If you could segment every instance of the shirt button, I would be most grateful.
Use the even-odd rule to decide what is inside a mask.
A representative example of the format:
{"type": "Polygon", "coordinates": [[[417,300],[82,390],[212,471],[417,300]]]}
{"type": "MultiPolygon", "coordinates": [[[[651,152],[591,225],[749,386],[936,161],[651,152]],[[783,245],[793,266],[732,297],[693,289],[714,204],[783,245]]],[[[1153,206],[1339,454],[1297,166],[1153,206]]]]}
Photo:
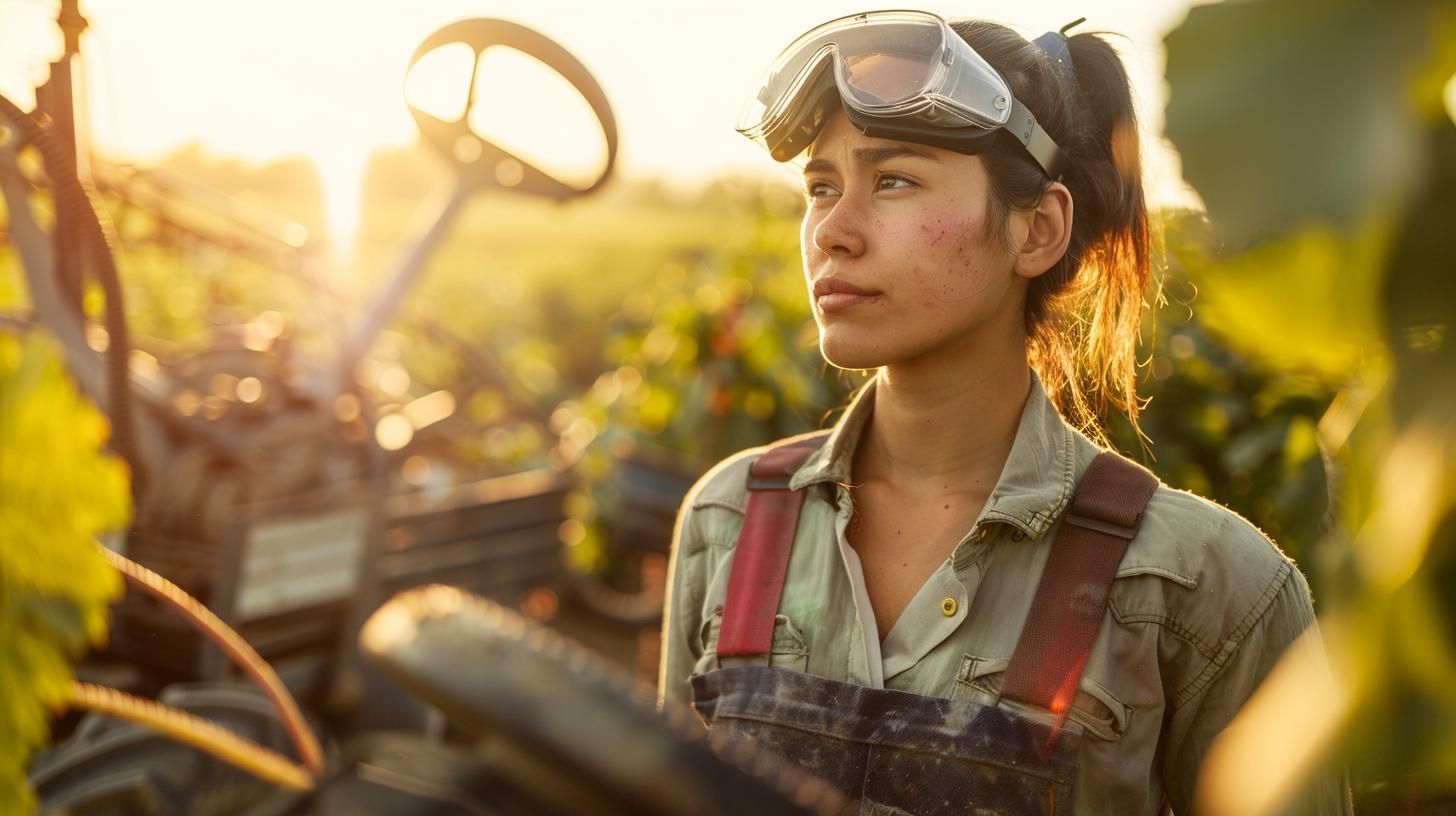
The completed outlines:
{"type": "Polygon", "coordinates": [[[956,599],[952,597],[945,597],[940,604],[940,609],[945,617],[953,617],[956,613],[958,609],[958,604],[956,599]]]}

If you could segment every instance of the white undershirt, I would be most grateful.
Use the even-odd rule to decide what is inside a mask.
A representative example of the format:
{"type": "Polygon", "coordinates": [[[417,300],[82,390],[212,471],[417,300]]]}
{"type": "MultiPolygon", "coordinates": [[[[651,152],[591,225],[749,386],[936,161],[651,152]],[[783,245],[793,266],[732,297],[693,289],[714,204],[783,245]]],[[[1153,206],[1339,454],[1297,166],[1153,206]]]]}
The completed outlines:
{"type": "Polygon", "coordinates": [[[846,531],[852,517],[852,504],[841,494],[842,499],[836,519],[836,530],[839,549],[849,577],[857,615],[864,639],[864,650],[868,666],[869,686],[878,689],[884,688],[884,670],[877,625],[869,599],[861,561],[847,539],[846,531]]]}

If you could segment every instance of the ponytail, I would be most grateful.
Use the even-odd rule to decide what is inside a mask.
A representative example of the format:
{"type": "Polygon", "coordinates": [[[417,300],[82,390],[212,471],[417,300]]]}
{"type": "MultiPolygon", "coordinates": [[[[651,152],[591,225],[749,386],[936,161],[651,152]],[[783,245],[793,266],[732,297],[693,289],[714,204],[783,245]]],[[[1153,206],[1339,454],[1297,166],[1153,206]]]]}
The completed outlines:
{"type": "MultiPolygon", "coordinates": [[[[1109,408],[1122,411],[1136,429],[1140,404],[1136,391],[1136,354],[1143,300],[1151,269],[1151,234],[1142,183],[1139,138],[1129,78],[1119,56],[1102,36],[1085,32],[1067,38],[1071,65],[1061,64],[1040,48],[1004,26],[980,21],[955,21],[951,26],[1008,81],[1016,98],[1028,108],[1069,159],[1062,179],[1074,201],[1073,230],[1065,256],[1029,286],[1025,311],[1029,359],[1054,403],[1069,420],[1097,441],[1107,441],[1102,426],[1109,408]]],[[[1034,208],[1050,182],[1041,169],[1023,150],[997,148],[982,155],[989,177],[991,232],[1007,242],[1010,212],[1034,208]]]]}

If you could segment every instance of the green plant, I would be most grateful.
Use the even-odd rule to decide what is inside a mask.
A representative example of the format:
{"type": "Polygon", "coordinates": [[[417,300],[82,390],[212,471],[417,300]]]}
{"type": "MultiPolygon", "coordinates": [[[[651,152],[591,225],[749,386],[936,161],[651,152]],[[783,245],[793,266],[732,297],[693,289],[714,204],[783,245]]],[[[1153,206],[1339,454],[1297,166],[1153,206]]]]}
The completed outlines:
{"type": "Polygon", "coordinates": [[[760,200],[748,203],[754,222],[734,244],[687,253],[663,267],[648,285],[638,289],[609,327],[604,348],[608,369],[580,399],[563,404],[552,419],[562,439],[557,451],[562,462],[576,464],[582,486],[568,506],[575,524],[568,528],[568,540],[581,563],[600,567],[607,556],[606,533],[624,512],[623,460],[631,459],[677,475],[682,489],[716,462],[740,450],[825,426],[828,414],[843,405],[855,377],[837,375],[821,360],[800,270],[794,217],[760,200]]]}
{"type": "Polygon", "coordinates": [[[1449,280],[1456,258],[1450,228],[1456,221],[1456,6],[1435,0],[1409,2],[1258,0],[1196,8],[1168,38],[1168,134],[1182,154],[1185,174],[1204,197],[1215,232],[1210,259],[1192,278],[1208,296],[1220,328],[1245,352],[1278,367],[1322,378],[1340,390],[1315,427],[1339,474],[1334,528],[1317,543],[1316,558],[1330,565],[1322,622],[1340,683],[1330,689],[1319,662],[1292,657],[1257,696],[1268,704],[1252,706],[1209,760],[1209,790],[1231,795],[1220,812],[1269,813],[1310,763],[1340,748],[1352,768],[1357,802],[1372,810],[1443,811],[1456,801],[1456,606],[1449,591],[1456,574],[1456,415],[1456,357],[1449,348],[1456,294],[1449,280]]]}
{"type": "Polygon", "coordinates": [[[1327,577],[1313,562],[1316,544],[1330,520],[1329,479],[1317,427],[1342,383],[1309,371],[1286,368],[1242,348],[1237,338],[1220,329],[1228,305],[1220,294],[1220,282],[1211,270],[1218,261],[1208,249],[1210,224],[1199,212],[1173,211],[1162,214],[1166,263],[1159,301],[1144,322],[1142,395],[1150,398],[1139,416],[1145,444],[1121,416],[1110,417],[1110,440],[1119,450],[1142,461],[1169,484],[1213,498],[1254,522],[1309,573],[1317,600],[1324,597],[1327,577]]]}
{"type": "Polygon", "coordinates": [[[121,590],[119,577],[97,551],[96,536],[126,527],[131,509],[125,466],[101,450],[108,432],[105,417],[81,398],[65,374],[53,344],[37,332],[22,337],[0,331],[0,813],[26,812],[34,805],[23,772],[29,754],[47,739],[49,711],[63,707],[72,687],[70,660],[105,637],[107,604],[121,590]]]}

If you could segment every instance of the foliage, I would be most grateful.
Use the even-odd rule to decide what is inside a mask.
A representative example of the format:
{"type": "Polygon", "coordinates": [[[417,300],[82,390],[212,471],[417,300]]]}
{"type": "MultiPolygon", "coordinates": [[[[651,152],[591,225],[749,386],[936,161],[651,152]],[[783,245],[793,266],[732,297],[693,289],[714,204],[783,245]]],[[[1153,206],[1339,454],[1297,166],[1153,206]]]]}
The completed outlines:
{"type": "MultiPolygon", "coordinates": [[[[484,193],[467,206],[405,306],[406,317],[438,323],[500,360],[543,405],[579,398],[610,362],[601,339],[616,328],[621,317],[655,309],[651,294],[674,285],[698,287],[705,266],[721,274],[723,259],[751,251],[758,234],[781,245],[794,228],[784,212],[793,207],[794,195],[752,184],[722,185],[701,191],[673,193],[646,183],[619,182],[586,199],[563,204],[525,199],[506,193],[484,193]],[[729,202],[749,205],[735,210],[729,202]]],[[[387,273],[399,252],[432,212],[428,202],[449,187],[429,156],[410,151],[376,157],[365,185],[366,205],[361,225],[355,288],[361,291],[387,273]]]]}
{"type": "Polygon", "coordinates": [[[65,375],[53,344],[36,333],[23,338],[0,332],[0,532],[0,813],[26,812],[32,804],[23,770],[28,754],[46,740],[48,710],[62,706],[70,690],[71,670],[68,660],[106,636],[106,605],[120,590],[120,579],[96,550],[96,535],[124,528],[130,513],[126,471],[120,461],[101,452],[108,429],[103,415],[81,399],[65,375]]]}
{"type": "MultiPolygon", "coordinates": [[[[800,269],[797,224],[802,205],[793,187],[724,179],[694,194],[625,184],[597,199],[562,206],[488,196],[469,208],[408,308],[415,316],[439,320],[506,364],[543,405],[555,406],[547,433],[496,434],[527,442],[505,447],[527,462],[555,443],[554,461],[573,464],[581,486],[568,511],[579,524],[566,528],[580,562],[600,566],[607,555],[605,540],[626,508],[623,485],[644,464],[685,484],[728,453],[824,425],[859,378],[835,373],[819,357],[800,269]]],[[[1150,362],[1142,394],[1152,399],[1142,419],[1153,444],[1147,450],[1124,426],[1113,430],[1122,451],[1140,456],[1169,483],[1215,497],[1260,525],[1302,562],[1327,515],[1325,472],[1312,430],[1336,388],[1324,378],[1251,359],[1228,339],[1239,323],[1226,316],[1245,305],[1217,298],[1204,222],[1188,213],[1167,214],[1168,303],[1153,317],[1144,340],[1150,362]]],[[[406,153],[379,158],[367,189],[361,275],[376,277],[388,256],[385,248],[406,238],[404,208],[424,199],[431,183],[423,159],[406,153]]],[[[446,381],[454,370],[447,356],[422,367],[422,341],[412,336],[405,356],[413,375],[428,371],[433,383],[446,381]]],[[[500,398],[487,387],[473,401],[483,417],[499,410],[500,398]]],[[[482,456],[500,455],[497,446],[482,446],[482,456]]]]}
{"type": "MultiPolygon", "coordinates": [[[[1168,131],[1183,157],[1185,174],[1204,196],[1224,254],[1212,256],[1200,276],[1222,288],[1220,315],[1241,349],[1282,366],[1316,373],[1341,389],[1316,428],[1338,471],[1337,526],[1319,544],[1341,580],[1323,624],[1348,693],[1299,723],[1312,734],[1339,735],[1355,777],[1357,801],[1411,811],[1456,800],[1456,693],[1456,608],[1449,595],[1456,569],[1456,426],[1450,406],[1456,395],[1456,358],[1448,347],[1456,300],[1448,278],[1456,260],[1450,228],[1456,221],[1456,130],[1450,106],[1456,63],[1456,6],[1431,0],[1391,4],[1364,0],[1324,3],[1262,0],[1196,8],[1168,40],[1168,131]]],[[[1268,764],[1270,777],[1298,775],[1302,751],[1268,764]]],[[[1290,723],[1268,721],[1259,733],[1277,733],[1290,723]]],[[[1310,738],[1310,752],[1325,748],[1327,740],[1310,738]]]]}
{"type": "MultiPolygon", "coordinates": [[[[614,320],[605,344],[608,368],[582,399],[566,402],[554,418],[568,445],[584,426],[592,431],[577,470],[584,484],[571,509],[583,526],[571,528],[584,545],[575,551],[584,563],[601,564],[613,520],[625,512],[622,480],[635,472],[622,459],[644,459],[683,474],[683,485],[731,452],[823,426],[863,377],[834,372],[820,358],[799,267],[797,240],[789,212],[775,215],[760,204],[758,238],[737,249],[703,253],[691,276],[679,265],[659,274],[614,320]]],[[[1145,324],[1143,350],[1148,360],[1141,392],[1149,400],[1141,418],[1148,445],[1119,417],[1111,417],[1113,444],[1146,464],[1170,484],[1210,496],[1255,522],[1299,562],[1310,554],[1328,515],[1326,472],[1314,425],[1332,400],[1335,388],[1318,377],[1294,374],[1241,354],[1207,324],[1220,313],[1205,306],[1190,280],[1190,268],[1201,269],[1211,261],[1202,243],[1208,225],[1193,213],[1167,213],[1165,239],[1170,266],[1162,283],[1165,300],[1145,324]]]]}
{"type": "Polygon", "coordinates": [[[694,253],[656,275],[651,284],[638,290],[611,323],[604,342],[608,372],[600,376],[580,400],[565,402],[553,417],[561,433],[564,459],[577,462],[583,486],[569,507],[581,538],[571,538],[575,555],[585,563],[599,565],[606,554],[603,531],[625,512],[624,482],[646,465],[674,475],[681,490],[716,462],[740,450],[821,427],[830,413],[845,403],[853,376],[832,374],[821,358],[799,269],[797,233],[788,214],[775,214],[758,202],[755,226],[740,245],[694,253]],[[581,441],[573,438],[577,427],[591,430],[581,441]]]}
{"type": "MultiPolygon", "coordinates": [[[[325,222],[322,181],[313,163],[305,157],[296,155],[258,164],[216,154],[203,145],[192,143],[183,146],[144,170],[144,174],[160,173],[168,179],[202,195],[204,201],[238,209],[241,216],[258,215],[270,220],[282,217],[299,223],[311,232],[321,232],[325,222]]],[[[118,214],[118,227],[124,227],[125,212],[118,214]]]]}
{"type": "MultiPolygon", "coordinates": [[[[1230,305],[1216,295],[1222,283],[1208,280],[1212,259],[1205,245],[1209,226],[1201,215],[1191,212],[1163,213],[1166,270],[1161,281],[1161,299],[1145,321],[1141,352],[1146,362],[1141,394],[1147,401],[1139,420],[1147,442],[1143,442],[1120,415],[1109,417],[1111,442],[1122,452],[1140,460],[1167,483],[1212,498],[1254,522],[1309,573],[1317,539],[1329,523],[1331,509],[1325,459],[1318,440],[1317,423],[1332,401],[1337,387],[1318,375],[1285,369],[1265,359],[1245,355],[1221,328],[1230,305]]],[[[1326,581],[1319,570],[1310,575],[1317,599],[1323,597],[1326,581]]]]}
{"type": "MultiPolygon", "coordinates": [[[[581,485],[568,510],[578,523],[562,528],[583,563],[603,567],[606,536],[629,510],[623,486],[643,464],[676,474],[683,486],[718,459],[739,449],[823,425],[857,380],[829,370],[819,358],[802,281],[797,239],[798,195],[791,187],[729,180],[693,192],[619,181],[593,198],[562,205],[485,194],[465,209],[384,343],[386,357],[407,369],[410,397],[459,381],[468,370],[459,351],[418,331],[423,322],[443,328],[501,367],[511,382],[481,382],[460,400],[461,414],[489,431],[454,425],[443,431],[463,456],[506,468],[550,462],[572,468],[581,485]],[[512,414],[511,387],[547,422],[512,414]]],[[[1124,425],[1112,437],[1123,451],[1139,455],[1169,483],[1209,495],[1252,519],[1302,563],[1322,603],[1338,597],[1349,547],[1322,536],[1331,519],[1351,508],[1329,504],[1326,465],[1332,416],[1354,403],[1366,376],[1402,353],[1376,342],[1384,324],[1364,300],[1378,297],[1381,275],[1330,277],[1328,265],[1381,260],[1400,234],[1393,225],[1364,227],[1353,241],[1339,228],[1300,220],[1301,242],[1263,241],[1237,257],[1221,250],[1231,240],[1191,213],[1167,213],[1167,298],[1147,327],[1143,426],[1152,443],[1146,450],[1124,425]]],[[[122,261],[142,348],[202,351],[231,325],[275,309],[296,326],[328,335],[330,320],[349,314],[393,263],[430,200],[449,183],[427,155],[406,151],[377,157],[371,166],[354,266],[327,276],[343,297],[335,300],[283,275],[185,243],[136,239],[151,234],[143,220],[117,219],[125,246],[122,261]]],[[[1369,477],[1346,456],[1335,463],[1340,482],[1369,477]]],[[[1407,333],[1417,342],[1440,345],[1441,333],[1407,333]]],[[[13,264],[0,250],[0,287],[13,264]]],[[[303,212],[306,207],[281,201],[283,211],[303,212]]]]}
{"type": "MultiPolygon", "coordinates": [[[[1120,449],[1140,456],[1169,483],[1214,497],[1264,528],[1309,571],[1349,701],[1317,712],[1321,733],[1339,733],[1365,803],[1381,788],[1405,798],[1456,794],[1456,525],[1455,357],[1450,348],[1456,292],[1447,279],[1456,265],[1456,131],[1449,109],[1456,66],[1456,9],[1440,0],[1246,0],[1196,8],[1168,40],[1168,132],[1211,217],[1166,213],[1167,294],[1145,339],[1148,448],[1123,425],[1112,430],[1120,449]]],[[[471,203],[408,301],[392,342],[417,394],[462,376],[460,356],[409,329],[410,321],[433,321],[496,361],[548,422],[463,441],[471,456],[515,466],[549,461],[575,467],[583,486],[572,502],[578,555],[599,565],[602,533],[623,511],[624,462],[643,459],[691,477],[734,450],[821,425],[855,382],[829,372],[818,358],[800,277],[792,191],[730,181],[694,192],[616,183],[597,197],[563,206],[490,194],[471,203]]],[[[45,707],[61,701],[69,684],[66,657],[104,635],[104,605],[118,581],[91,550],[95,534],[124,526],[128,512],[124,468],[101,453],[105,422],[75,395],[46,340],[0,335],[0,813],[24,807],[23,760],[45,737],[45,707]]],[[[390,268],[425,203],[449,182],[418,150],[373,161],[353,268],[326,276],[335,294],[155,229],[142,215],[114,211],[139,345],[153,350],[204,351],[226,329],[272,309],[327,336],[390,268]]],[[[315,177],[294,163],[259,169],[219,162],[193,150],[167,162],[179,174],[319,227],[324,221],[315,177]]],[[[501,418],[505,383],[484,383],[461,405],[476,420],[501,418]]],[[[14,254],[0,241],[0,311],[23,310],[14,254]]],[[[1276,757],[1268,771],[1297,774],[1296,757],[1276,757]]]]}
{"type": "Polygon", "coordinates": [[[1413,75],[1428,68],[1430,51],[1444,33],[1448,49],[1451,34],[1432,22],[1440,3],[1414,0],[1397,8],[1364,0],[1265,0],[1246,8],[1197,9],[1167,40],[1169,80],[1173,87],[1167,106],[1167,134],[1186,156],[1183,175],[1201,192],[1225,239],[1238,251],[1268,237],[1287,237],[1311,224],[1349,224],[1365,215],[1368,208],[1388,206],[1408,188],[1420,170],[1421,121],[1410,114],[1413,75]],[[1269,173],[1251,172],[1257,164],[1269,173]]]}

